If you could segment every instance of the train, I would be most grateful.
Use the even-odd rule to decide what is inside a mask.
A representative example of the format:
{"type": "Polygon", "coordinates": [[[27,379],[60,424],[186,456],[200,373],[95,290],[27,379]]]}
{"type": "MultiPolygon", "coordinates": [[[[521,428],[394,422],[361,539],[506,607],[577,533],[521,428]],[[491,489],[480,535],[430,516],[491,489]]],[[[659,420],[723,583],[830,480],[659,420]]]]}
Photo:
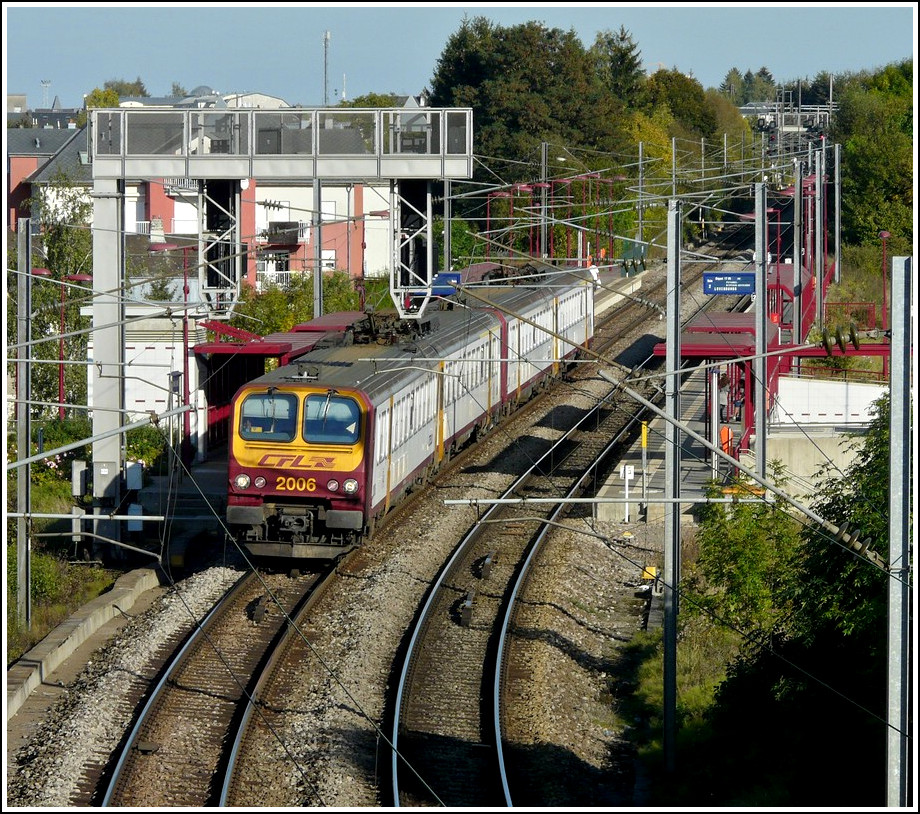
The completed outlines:
{"type": "Polygon", "coordinates": [[[399,319],[386,313],[356,312],[325,316],[294,328],[302,333],[315,331],[309,349],[289,362],[242,385],[232,398],[228,451],[227,527],[234,539],[254,557],[296,560],[335,559],[372,538],[380,520],[415,488],[429,480],[455,452],[472,442],[577,363],[594,338],[594,281],[585,268],[542,271],[526,266],[512,280],[487,278],[465,285],[419,319],[399,319]]]}

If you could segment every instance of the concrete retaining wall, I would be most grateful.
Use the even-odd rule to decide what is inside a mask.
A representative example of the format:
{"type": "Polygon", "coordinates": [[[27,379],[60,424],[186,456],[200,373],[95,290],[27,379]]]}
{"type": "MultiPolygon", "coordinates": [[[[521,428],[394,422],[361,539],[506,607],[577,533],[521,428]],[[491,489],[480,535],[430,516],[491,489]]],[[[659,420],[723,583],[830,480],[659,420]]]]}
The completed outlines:
{"type": "Polygon", "coordinates": [[[142,594],[161,585],[157,570],[150,568],[134,570],[118,578],[112,589],[83,606],[10,667],[7,672],[7,702],[6,715],[7,721],[17,712],[29,696],[47,677],[54,670],[96,631],[119,614],[130,609],[142,594]]]}

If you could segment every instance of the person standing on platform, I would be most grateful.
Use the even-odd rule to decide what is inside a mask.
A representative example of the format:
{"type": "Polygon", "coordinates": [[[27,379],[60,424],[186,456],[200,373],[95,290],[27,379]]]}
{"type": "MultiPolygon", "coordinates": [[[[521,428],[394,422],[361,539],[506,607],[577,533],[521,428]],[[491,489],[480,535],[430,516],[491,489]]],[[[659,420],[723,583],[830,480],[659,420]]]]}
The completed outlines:
{"type": "Polygon", "coordinates": [[[718,379],[719,392],[720,421],[727,421],[730,419],[729,406],[729,380],[726,374],[722,373],[718,379]]]}
{"type": "Polygon", "coordinates": [[[742,408],[744,403],[744,390],[743,383],[739,383],[739,386],[737,390],[733,404],[734,409],[732,421],[736,421],[740,420],[742,408]]]}

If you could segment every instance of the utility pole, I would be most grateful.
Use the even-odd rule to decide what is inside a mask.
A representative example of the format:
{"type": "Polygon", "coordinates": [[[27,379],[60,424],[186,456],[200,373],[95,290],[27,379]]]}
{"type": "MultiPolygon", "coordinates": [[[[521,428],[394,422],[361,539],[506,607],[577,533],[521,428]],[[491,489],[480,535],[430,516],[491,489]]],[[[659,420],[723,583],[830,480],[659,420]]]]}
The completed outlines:
{"type": "Polygon", "coordinates": [[[813,236],[814,240],[813,269],[816,288],[816,320],[818,330],[824,330],[824,264],[825,260],[823,248],[823,176],[824,170],[823,151],[817,150],[814,157],[815,161],[814,196],[815,205],[814,210],[813,236]]]}
{"type": "Polygon", "coordinates": [[[841,228],[841,177],[840,173],[841,159],[841,146],[838,142],[834,147],[835,209],[834,213],[835,223],[834,241],[835,261],[835,283],[840,284],[841,266],[841,252],[840,248],[841,228]]]}
{"type": "MultiPolygon", "coordinates": [[[[28,458],[31,454],[30,437],[31,361],[31,289],[32,277],[31,254],[31,219],[19,219],[17,225],[18,234],[17,341],[18,345],[16,369],[17,373],[16,390],[17,454],[18,458],[28,458]]],[[[17,620],[31,629],[30,576],[30,528],[31,519],[25,516],[31,512],[30,492],[31,476],[31,464],[26,464],[17,468],[17,505],[20,516],[17,520],[17,620]]]]}
{"type": "MultiPolygon", "coordinates": [[[[767,348],[767,275],[768,215],[766,203],[766,185],[761,182],[755,185],[755,287],[756,297],[755,320],[755,381],[745,397],[754,396],[755,412],[756,447],[755,457],[757,474],[762,478],[766,476],[766,401],[768,390],[766,354],[767,348]]],[[[777,249],[777,269],[779,258],[777,249]]]]}
{"type": "MultiPolygon", "coordinates": [[[[793,233],[794,244],[793,255],[794,288],[793,311],[793,341],[797,346],[803,343],[803,317],[802,310],[803,293],[802,286],[803,282],[802,267],[802,216],[803,174],[804,166],[802,160],[795,160],[795,171],[793,215],[794,226],[793,233]]],[[[795,364],[798,373],[798,363],[795,364]]]]}
{"type": "Polygon", "coordinates": [[[911,585],[910,562],[910,548],[908,544],[910,495],[909,482],[911,444],[909,399],[910,395],[911,323],[911,275],[912,257],[894,257],[892,264],[892,296],[890,398],[890,430],[889,577],[888,652],[887,807],[911,807],[911,748],[910,725],[912,714],[910,701],[912,652],[913,643],[910,634],[911,585]]]}
{"type": "MultiPolygon", "coordinates": [[[[676,198],[676,171],[677,173],[676,165],[676,137],[672,137],[672,196],[676,198]]],[[[641,166],[641,143],[640,145],[640,168],[641,166]]],[[[640,181],[640,190],[641,188],[641,179],[640,181]]],[[[640,171],[640,178],[641,176],[641,169],[640,171]]]]}
{"type": "Polygon", "coordinates": [[[542,257],[548,257],[546,250],[547,245],[547,187],[549,186],[548,171],[548,142],[544,141],[541,145],[541,224],[540,247],[542,257]]]}
{"type": "Polygon", "coordinates": [[[321,183],[319,178],[313,178],[313,225],[314,257],[314,319],[323,315],[323,292],[322,263],[322,225],[321,183]]]}
{"type": "Polygon", "coordinates": [[[323,37],[324,47],[324,107],[328,107],[328,49],[331,36],[330,32],[326,30],[323,37]]]}
{"type": "Polygon", "coordinates": [[[641,245],[643,241],[643,153],[644,145],[642,141],[639,142],[639,177],[638,202],[637,206],[638,212],[638,239],[641,245]]]}
{"type": "Polygon", "coordinates": [[[664,515],[664,592],[663,737],[666,771],[673,775],[676,763],[676,656],[678,599],[677,588],[680,578],[680,504],[677,500],[680,496],[680,440],[677,425],[680,415],[680,293],[681,201],[672,198],[669,202],[668,223],[666,362],[665,389],[665,474],[664,499],[676,501],[666,507],[664,515]]]}
{"type": "Polygon", "coordinates": [[[451,271],[453,267],[452,258],[452,237],[451,232],[452,210],[452,188],[451,179],[447,178],[444,181],[444,205],[443,226],[444,230],[443,247],[443,271],[451,271]]]}

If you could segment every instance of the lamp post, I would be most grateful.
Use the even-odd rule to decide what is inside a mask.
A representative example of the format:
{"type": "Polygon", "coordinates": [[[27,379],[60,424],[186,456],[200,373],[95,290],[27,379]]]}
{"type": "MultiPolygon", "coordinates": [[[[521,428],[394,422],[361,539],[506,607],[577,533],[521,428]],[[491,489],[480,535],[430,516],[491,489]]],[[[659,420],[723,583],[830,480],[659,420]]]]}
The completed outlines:
{"type": "MultiPolygon", "coordinates": [[[[879,232],[879,237],[882,242],[882,279],[883,285],[882,298],[883,302],[882,307],[882,325],[883,331],[887,331],[887,285],[886,262],[886,247],[887,241],[891,234],[887,231],[883,230],[879,232]]],[[[882,356],[883,372],[883,376],[887,379],[888,370],[887,369],[887,356],[882,356]]]]}

